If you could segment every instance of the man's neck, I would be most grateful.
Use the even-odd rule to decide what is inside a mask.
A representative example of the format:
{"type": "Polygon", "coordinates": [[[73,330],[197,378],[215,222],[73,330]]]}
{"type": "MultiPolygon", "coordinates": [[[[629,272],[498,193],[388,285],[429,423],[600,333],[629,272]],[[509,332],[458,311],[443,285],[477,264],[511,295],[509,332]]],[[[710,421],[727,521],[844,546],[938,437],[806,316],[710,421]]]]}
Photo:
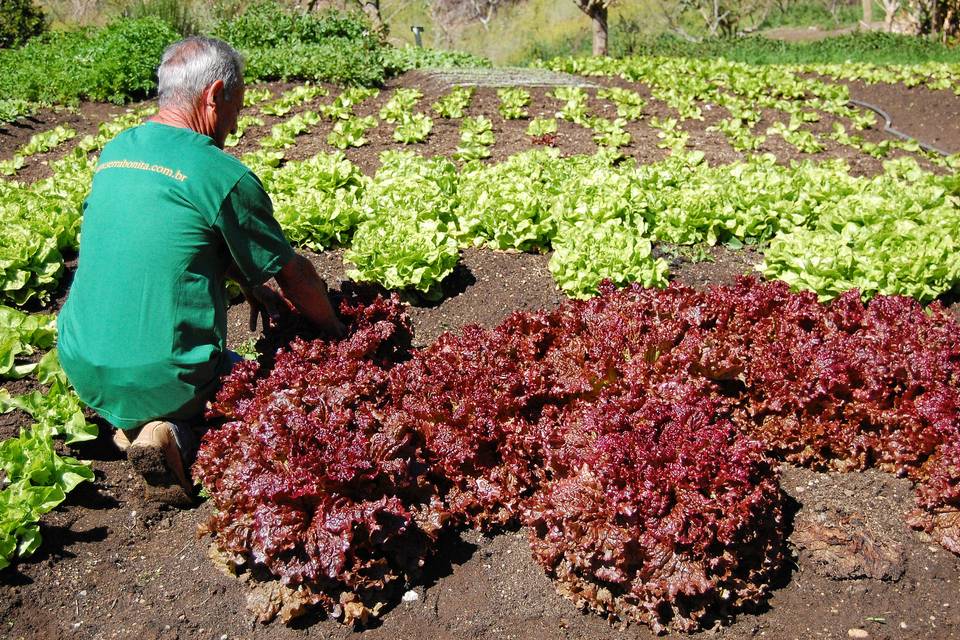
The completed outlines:
{"type": "Polygon", "coordinates": [[[195,109],[186,109],[182,107],[174,105],[168,105],[160,109],[153,117],[149,118],[150,121],[175,127],[189,129],[198,133],[212,137],[214,132],[206,130],[210,127],[204,123],[195,109]]]}

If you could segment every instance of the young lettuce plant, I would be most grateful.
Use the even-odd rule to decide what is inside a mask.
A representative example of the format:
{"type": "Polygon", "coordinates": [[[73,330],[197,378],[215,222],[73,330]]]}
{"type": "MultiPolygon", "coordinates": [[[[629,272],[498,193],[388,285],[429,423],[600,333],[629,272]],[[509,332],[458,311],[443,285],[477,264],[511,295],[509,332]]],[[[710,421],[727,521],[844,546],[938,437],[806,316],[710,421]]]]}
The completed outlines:
{"type": "Polygon", "coordinates": [[[427,138],[433,127],[433,121],[425,114],[416,113],[414,114],[405,114],[397,124],[393,136],[394,140],[407,144],[423,142],[427,138]]]}
{"type": "Polygon", "coordinates": [[[318,108],[320,115],[329,120],[345,120],[351,117],[353,107],[358,104],[368,99],[374,98],[379,94],[379,90],[375,88],[355,87],[349,87],[341,92],[330,104],[320,105],[318,108]]]}
{"type": "Polygon", "coordinates": [[[327,90],[322,87],[309,84],[305,84],[293,88],[285,92],[276,100],[261,107],[261,112],[268,115],[281,116],[287,115],[295,108],[315,98],[328,95],[327,90]]]}
{"type": "Polygon", "coordinates": [[[54,345],[56,337],[56,319],[54,315],[40,314],[30,314],[5,306],[0,306],[0,378],[11,379],[21,378],[33,372],[37,367],[37,363],[24,360],[39,350],[49,349],[54,345]]]}
{"type": "Polygon", "coordinates": [[[614,149],[628,145],[631,140],[631,135],[623,128],[626,124],[625,120],[619,118],[613,121],[597,117],[599,118],[593,118],[588,121],[590,128],[595,131],[594,140],[599,146],[603,147],[614,148],[614,149]]]}
{"type": "Polygon", "coordinates": [[[534,118],[529,122],[526,132],[530,137],[540,137],[549,134],[555,134],[557,131],[557,121],[553,118],[534,118]]]}
{"type": "Polygon", "coordinates": [[[643,112],[646,102],[639,93],[620,87],[606,87],[598,90],[597,94],[598,98],[610,100],[616,105],[618,117],[633,121],[641,120],[643,116],[643,112]]]}
{"type": "Polygon", "coordinates": [[[484,116],[465,117],[461,123],[461,130],[460,143],[455,154],[457,158],[464,160],[476,160],[490,157],[489,147],[494,144],[495,138],[492,128],[492,122],[484,116]]]}
{"type": "Polygon", "coordinates": [[[448,94],[444,95],[431,105],[432,109],[443,118],[450,119],[458,119],[464,117],[466,108],[468,107],[471,99],[475,92],[475,88],[471,86],[454,86],[448,94]]]}
{"type": "MultiPolygon", "coordinates": [[[[0,389],[0,413],[18,409],[30,414],[34,422],[29,428],[20,430],[19,436],[0,442],[0,467],[4,474],[4,485],[0,492],[0,568],[7,567],[15,556],[22,558],[34,552],[41,543],[38,519],[62,502],[67,494],[81,482],[94,479],[89,463],[58,455],[53,438],[62,438],[67,444],[91,440],[97,437],[98,427],[85,421],[82,404],[69,385],[54,349],[47,352],[32,369],[40,383],[50,387],[12,398],[6,389],[0,389]]],[[[21,331],[20,338],[35,342],[32,346],[43,347],[52,341],[53,326],[49,316],[13,317],[21,331]]],[[[10,372],[18,373],[15,366],[10,372]]]]}
{"type": "Polygon", "coordinates": [[[423,96],[422,92],[416,89],[402,88],[398,88],[384,106],[380,109],[379,116],[382,120],[395,124],[401,122],[405,117],[409,117],[412,113],[412,109],[423,96]]]}
{"type": "Polygon", "coordinates": [[[247,88],[244,94],[243,107],[248,108],[254,106],[271,98],[273,93],[266,87],[262,88],[247,88]]]}
{"type": "Polygon", "coordinates": [[[530,103],[531,97],[528,91],[520,87],[505,87],[498,89],[497,94],[500,101],[498,108],[499,112],[504,119],[522,119],[528,116],[527,108],[530,103]]]}
{"type": "Polygon", "coordinates": [[[327,138],[327,143],[341,150],[351,147],[360,147],[367,144],[368,140],[364,136],[367,131],[377,125],[377,121],[375,117],[371,115],[370,116],[360,117],[353,116],[345,120],[337,120],[327,138]]]}
{"type": "Polygon", "coordinates": [[[256,116],[244,115],[239,118],[237,122],[237,129],[235,133],[230,133],[224,143],[224,147],[233,147],[237,146],[248,128],[255,126],[262,126],[265,124],[263,120],[256,116]]]}
{"type": "Polygon", "coordinates": [[[795,147],[799,152],[814,154],[823,151],[825,147],[817,138],[813,132],[801,128],[803,120],[795,116],[792,116],[789,123],[784,123],[780,121],[776,122],[766,130],[767,135],[779,135],[789,144],[795,147]]]}
{"type": "Polygon", "coordinates": [[[738,151],[744,152],[757,150],[766,140],[765,136],[754,134],[750,127],[745,121],[738,118],[727,118],[719,121],[717,124],[707,128],[708,131],[719,131],[725,136],[733,148],[738,151]]]}
{"type": "Polygon", "coordinates": [[[658,137],[662,140],[657,147],[670,149],[674,153],[678,153],[683,151],[689,139],[689,133],[679,128],[679,121],[675,118],[660,118],[653,116],[649,121],[651,127],[658,130],[658,137]]]}
{"type": "Polygon", "coordinates": [[[536,145],[554,146],[556,142],[557,124],[555,118],[535,118],[530,121],[526,131],[527,135],[531,137],[531,142],[536,145]]]}
{"type": "Polygon", "coordinates": [[[320,117],[315,111],[305,111],[275,125],[271,129],[271,135],[259,141],[260,145],[266,149],[279,150],[288,148],[295,143],[295,138],[307,132],[320,122],[320,117]]]}
{"type": "Polygon", "coordinates": [[[587,100],[589,95],[580,87],[568,86],[561,86],[554,89],[552,95],[553,97],[564,102],[562,109],[555,114],[557,118],[567,120],[576,124],[582,124],[588,116],[587,100]]]}

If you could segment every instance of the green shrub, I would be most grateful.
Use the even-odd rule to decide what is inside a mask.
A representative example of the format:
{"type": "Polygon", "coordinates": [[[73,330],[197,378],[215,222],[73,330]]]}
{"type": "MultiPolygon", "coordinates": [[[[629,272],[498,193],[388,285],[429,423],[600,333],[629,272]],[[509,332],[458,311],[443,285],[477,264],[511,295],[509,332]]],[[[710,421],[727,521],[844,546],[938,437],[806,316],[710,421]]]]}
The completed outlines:
{"type": "Polygon", "coordinates": [[[710,58],[721,57],[734,61],[757,64],[798,64],[860,62],[879,64],[912,64],[926,62],[960,62],[960,50],[922,38],[881,32],[855,32],[850,34],[809,42],[788,42],[769,39],[759,35],[727,39],[708,39],[692,43],[674,36],[666,35],[633,44],[629,54],[675,57],[710,58]]]}
{"type": "Polygon", "coordinates": [[[181,37],[168,23],[156,17],[149,17],[137,20],[119,20],[98,33],[89,52],[95,62],[90,67],[84,89],[84,98],[121,103],[133,96],[144,96],[156,88],[156,70],[164,50],[170,44],[181,37]]]}
{"type": "Polygon", "coordinates": [[[394,75],[414,69],[429,68],[488,68],[493,65],[489,59],[465,52],[457,51],[445,51],[434,49],[409,46],[399,48],[390,47],[385,49],[383,54],[384,64],[388,75],[394,75]]]}
{"type": "Polygon", "coordinates": [[[215,36],[222,39],[243,52],[247,60],[247,80],[294,79],[324,80],[346,84],[370,85],[383,83],[385,74],[382,53],[384,47],[372,30],[365,16],[360,12],[342,13],[332,11],[313,13],[304,13],[288,9],[274,0],[262,0],[247,8],[243,13],[218,23],[214,31],[215,36]]]}
{"type": "Polygon", "coordinates": [[[46,29],[46,17],[42,9],[34,4],[33,0],[3,0],[0,4],[0,48],[15,47],[20,46],[30,38],[40,34],[46,29]]]}
{"type": "Polygon", "coordinates": [[[144,96],[156,87],[155,71],[165,47],[180,37],[169,25],[157,18],[145,18],[139,20],[119,19],[103,29],[71,32],[52,32],[33,39],[21,48],[0,51],[0,100],[20,100],[53,104],[72,104],[81,99],[106,100],[121,103],[132,98],[144,96]]]}
{"type": "Polygon", "coordinates": [[[372,49],[354,41],[341,38],[331,38],[323,43],[287,43],[268,48],[243,49],[247,62],[245,74],[248,81],[281,79],[323,80],[342,84],[368,86],[381,84],[386,76],[379,49],[372,49]]]}
{"type": "Polygon", "coordinates": [[[133,19],[137,19],[149,17],[157,17],[165,22],[181,35],[185,37],[202,33],[204,29],[202,16],[193,9],[193,5],[187,0],[134,0],[124,11],[124,16],[133,19]]]}
{"type": "Polygon", "coordinates": [[[320,44],[329,38],[341,38],[378,44],[379,40],[373,34],[365,17],[360,12],[344,13],[333,11],[306,13],[288,9],[274,0],[260,0],[246,9],[243,13],[221,22],[215,27],[214,34],[239,49],[255,49],[283,45],[296,42],[314,44],[320,44]]]}

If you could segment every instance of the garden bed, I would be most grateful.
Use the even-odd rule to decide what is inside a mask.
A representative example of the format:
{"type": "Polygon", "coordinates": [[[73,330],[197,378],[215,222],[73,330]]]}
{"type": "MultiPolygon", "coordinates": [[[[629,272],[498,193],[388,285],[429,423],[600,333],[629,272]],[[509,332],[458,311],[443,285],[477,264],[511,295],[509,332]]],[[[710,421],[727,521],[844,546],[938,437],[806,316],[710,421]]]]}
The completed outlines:
{"type": "MultiPolygon", "coordinates": [[[[0,575],[0,638],[295,638],[309,634],[337,638],[355,637],[352,629],[310,615],[287,628],[279,623],[261,627],[247,608],[251,584],[228,575],[208,558],[209,538],[198,539],[196,529],[212,515],[209,502],[189,511],[168,510],[142,501],[140,482],[112,448],[106,428],[97,441],[77,446],[78,457],[93,460],[96,482],[81,484],[61,507],[41,520],[44,543],[36,554],[0,575]]],[[[959,559],[905,524],[905,514],[915,506],[910,482],[876,471],[849,474],[819,473],[785,466],[783,480],[795,559],[779,577],[767,605],[759,612],[742,614],[716,633],[724,638],[839,638],[861,628],[874,638],[960,637],[959,559]]],[[[524,531],[509,531],[490,537],[467,531],[462,537],[448,536],[407,599],[388,602],[363,638],[648,638],[653,634],[644,626],[613,627],[597,616],[578,613],[532,559],[524,531]]],[[[469,323],[493,328],[513,311],[553,308],[563,299],[547,269],[547,255],[464,250],[458,267],[445,283],[442,302],[410,308],[416,345],[429,345],[444,331],[457,331],[469,323]]],[[[960,131],[953,116],[958,98],[927,90],[857,86],[853,96],[879,105],[894,116],[894,126],[909,133],[938,132],[937,146],[960,151],[960,131]]],[[[761,259],[757,253],[714,247],[707,262],[671,255],[673,279],[697,288],[731,282],[761,259]]],[[[718,134],[706,132],[707,122],[688,122],[692,145],[716,163],[739,157],[718,134]]],[[[530,147],[522,124],[509,122],[497,131],[493,162],[530,147]]],[[[367,173],[375,171],[377,151],[402,147],[385,132],[347,155],[367,173]]],[[[652,131],[641,122],[626,153],[648,163],[663,156],[652,131]]],[[[79,129],[85,113],[92,120],[104,117],[101,105],[84,105],[79,114],[41,114],[34,125],[40,131],[65,120],[79,129]]],[[[341,250],[309,256],[336,290],[345,277],[341,250]]],[[[596,147],[588,134],[572,126],[558,135],[558,146],[563,154],[592,153],[596,147]]],[[[289,160],[331,150],[325,141],[329,125],[324,124],[290,150],[289,160]]],[[[257,336],[246,329],[246,307],[238,304],[229,313],[229,342],[234,348],[257,336]]],[[[439,121],[422,154],[448,155],[456,146],[456,127],[445,133],[439,121]]],[[[30,134],[14,133],[0,137],[0,158],[7,158],[30,134]]],[[[479,114],[495,110],[495,92],[480,89],[471,107],[479,114]]],[[[435,98],[413,73],[390,86],[421,86],[427,103],[435,98]]],[[[4,415],[3,434],[29,422],[23,414],[4,415]]],[[[861,155],[856,169],[869,174],[879,170],[879,162],[861,155]]],[[[782,164],[801,156],[783,145],[773,150],[782,164]]],[[[42,177],[45,158],[38,158],[21,176],[42,177]]],[[[532,109],[548,109],[544,96],[535,89],[532,109]]],[[[386,96],[358,110],[359,116],[377,111],[386,96]]],[[[47,311],[59,309],[67,281],[47,311]]],[[[18,393],[23,383],[4,383],[18,393]]]]}

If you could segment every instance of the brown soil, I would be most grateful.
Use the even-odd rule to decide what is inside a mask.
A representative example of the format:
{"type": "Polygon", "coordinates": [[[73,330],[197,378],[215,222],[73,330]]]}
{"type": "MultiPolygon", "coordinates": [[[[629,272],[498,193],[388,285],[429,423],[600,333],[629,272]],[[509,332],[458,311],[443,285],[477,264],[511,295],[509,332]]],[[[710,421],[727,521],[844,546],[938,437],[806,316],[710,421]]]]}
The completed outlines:
{"type": "MultiPolygon", "coordinates": [[[[197,539],[196,528],[212,514],[208,503],[191,510],[171,510],[144,501],[140,482],[113,447],[105,427],[99,440],[76,447],[73,454],[92,461],[97,480],[82,485],[42,521],[43,546],[32,557],[0,573],[0,638],[154,639],[262,638],[280,640],[309,636],[371,639],[650,638],[645,626],[614,627],[595,616],[582,614],[555,592],[550,581],[531,558],[523,530],[488,538],[471,532],[444,541],[422,584],[412,585],[416,600],[391,602],[379,620],[363,634],[334,622],[307,617],[289,628],[277,623],[259,625],[245,608],[249,585],[220,571],[207,557],[209,539],[197,539]]],[[[739,615],[730,625],[706,633],[727,638],[960,638],[960,560],[906,527],[903,515],[914,506],[909,482],[878,472],[834,474],[785,467],[782,486],[790,498],[792,564],[783,572],[763,610],[739,615]]],[[[410,308],[418,345],[428,344],[444,331],[456,331],[470,322],[493,327],[514,310],[552,308],[562,300],[546,268],[549,255],[466,250],[455,273],[444,284],[446,296],[439,304],[416,304],[410,308]]],[[[711,248],[708,261],[691,262],[688,254],[662,246],[676,280],[697,287],[729,282],[761,259],[757,252],[711,248]]],[[[470,112],[490,114],[497,138],[494,160],[528,147],[524,122],[503,121],[495,111],[495,91],[480,88],[470,112]]],[[[706,123],[684,123],[691,128],[691,142],[718,162],[736,157],[723,138],[705,131],[706,123]]],[[[450,153],[457,143],[457,127],[438,118],[428,143],[409,147],[427,155],[450,153]]],[[[654,132],[643,122],[630,125],[636,133],[628,152],[647,163],[664,156],[654,132]]],[[[376,170],[376,151],[399,147],[386,126],[370,146],[347,153],[368,172],[376,170]]],[[[309,256],[336,292],[342,285],[345,271],[340,250],[309,256]]],[[[589,135],[562,122],[558,145],[563,153],[591,153],[595,147],[589,135]]],[[[248,331],[245,304],[229,309],[229,344],[234,347],[261,334],[248,331]]],[[[327,150],[325,122],[288,152],[290,158],[327,150]]],[[[958,104],[953,96],[949,103],[925,102],[913,115],[935,126],[958,104]]],[[[0,436],[10,436],[28,420],[17,412],[0,417],[0,436]]],[[[533,89],[532,116],[557,109],[542,89],[533,89]]],[[[3,386],[16,394],[34,388],[30,382],[5,382],[3,386]]],[[[945,127],[940,144],[960,144],[960,136],[945,127]]],[[[378,109],[386,94],[357,109],[361,113],[378,109]]],[[[8,157],[19,143],[4,144],[0,136],[0,156],[8,157]]],[[[778,159],[785,163],[798,155],[777,146],[778,159]]],[[[422,111],[444,90],[439,87],[421,101],[422,111]]],[[[65,115],[37,119],[49,128],[65,115]]],[[[394,82],[390,87],[416,84],[410,77],[394,82]]],[[[664,106],[652,103],[649,113],[667,113],[664,106]]],[[[81,114],[104,108],[84,104],[81,114]]],[[[49,310],[61,305],[66,286],[49,310]]]]}
{"type": "Polygon", "coordinates": [[[845,83],[850,87],[850,97],[878,106],[891,117],[893,128],[926,143],[950,153],[960,153],[960,101],[952,91],[928,89],[924,87],[910,87],[883,83],[868,85],[859,81],[845,83]]]}

